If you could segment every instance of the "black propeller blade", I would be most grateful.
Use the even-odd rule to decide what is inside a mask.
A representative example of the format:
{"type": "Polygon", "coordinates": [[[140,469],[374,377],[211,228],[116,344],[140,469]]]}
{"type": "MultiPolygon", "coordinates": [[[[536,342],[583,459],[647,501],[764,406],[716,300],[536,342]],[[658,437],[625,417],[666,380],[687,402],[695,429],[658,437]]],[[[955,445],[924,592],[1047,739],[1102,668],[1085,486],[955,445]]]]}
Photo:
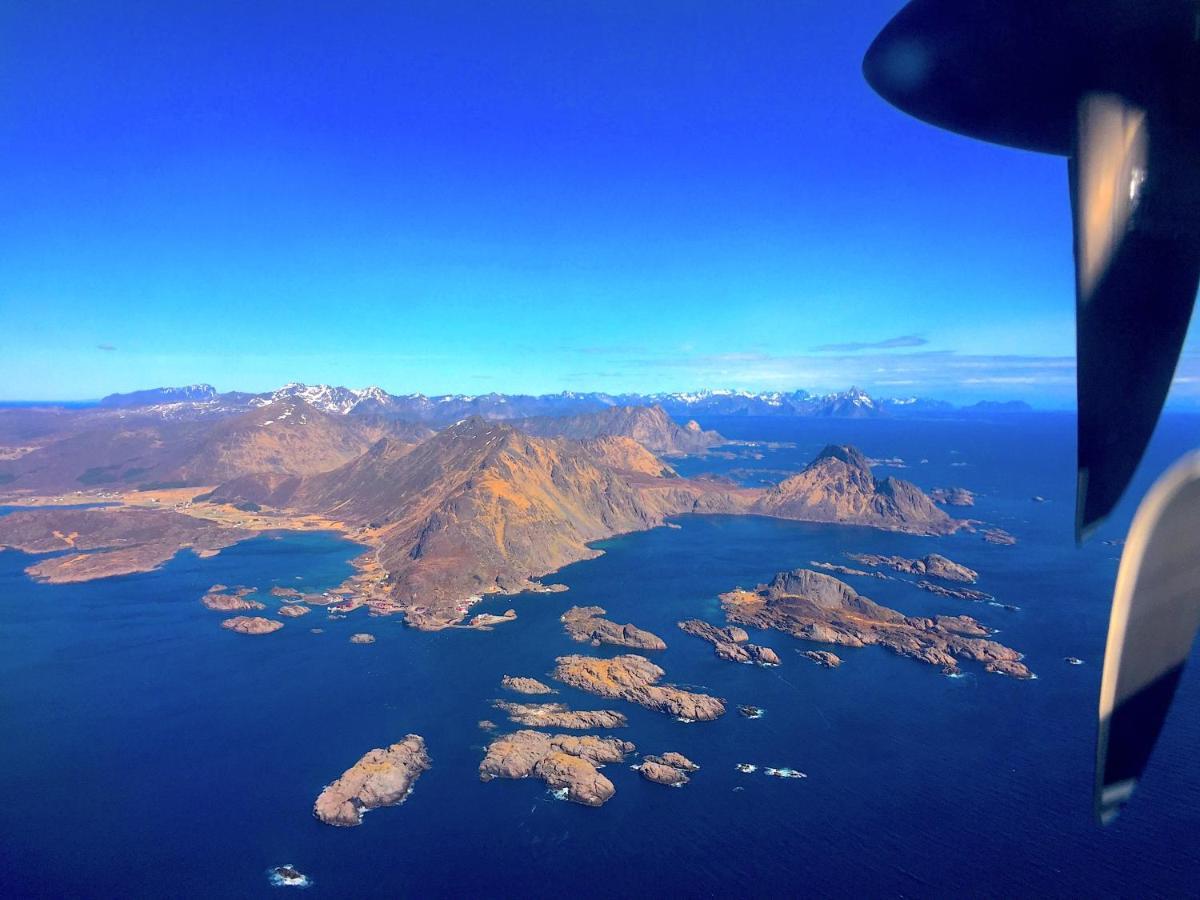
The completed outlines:
{"type": "Polygon", "coordinates": [[[1078,448],[1077,539],[1081,539],[1111,512],[1135,472],[1161,411],[1186,333],[1200,272],[1200,105],[1194,101],[1200,84],[1200,3],[1186,0],[912,0],[881,31],[863,61],[864,76],[876,91],[903,111],[932,124],[984,140],[1069,157],[1077,264],[1078,448]]]}

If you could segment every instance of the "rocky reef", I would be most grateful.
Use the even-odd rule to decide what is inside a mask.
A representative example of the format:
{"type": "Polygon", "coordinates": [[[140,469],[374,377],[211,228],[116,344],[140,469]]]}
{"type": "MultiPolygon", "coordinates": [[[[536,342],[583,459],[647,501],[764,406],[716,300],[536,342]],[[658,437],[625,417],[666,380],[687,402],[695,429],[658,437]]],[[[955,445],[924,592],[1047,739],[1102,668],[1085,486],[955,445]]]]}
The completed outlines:
{"type": "Polygon", "coordinates": [[[537,680],[529,677],[504,675],[501,680],[501,686],[506,689],[526,695],[542,695],[556,693],[552,688],[537,680]]]}
{"type": "Polygon", "coordinates": [[[879,568],[884,567],[907,574],[932,577],[954,582],[975,583],[979,577],[978,572],[939,554],[933,553],[921,558],[913,559],[897,556],[887,556],[871,554],[846,554],[850,559],[863,565],[879,568]]]}
{"type": "Polygon", "coordinates": [[[240,634],[255,635],[268,634],[283,628],[284,623],[274,620],[261,617],[237,616],[221,621],[221,627],[240,634]]]}
{"type": "Polygon", "coordinates": [[[556,661],[555,678],[568,685],[605,698],[626,700],[656,711],[690,721],[707,721],[715,719],[724,714],[725,706],[721,700],[706,694],[690,692],[669,684],[658,684],[665,671],[644,657],[630,654],[607,659],[601,659],[577,655],[559,657],[556,661]]]}
{"type": "Polygon", "coordinates": [[[313,810],[315,817],[326,824],[338,826],[356,826],[361,824],[363,812],[377,808],[398,805],[406,799],[420,775],[430,767],[431,763],[422,736],[410,733],[403,740],[385,748],[371,750],[334,782],[325,788],[317,798],[313,810]]]}
{"type": "Polygon", "coordinates": [[[524,704],[500,700],[494,700],[492,706],[506,713],[510,720],[520,725],[529,727],[552,728],[563,728],[583,730],[596,729],[607,729],[626,726],[628,722],[626,716],[620,712],[609,710],[594,710],[576,711],[561,703],[524,704]]]}
{"type": "Polygon", "coordinates": [[[876,644],[895,652],[942,668],[947,674],[960,671],[956,655],[982,663],[987,671],[1024,679],[1032,677],[1019,652],[988,639],[989,630],[967,616],[908,617],[858,594],[848,585],[831,576],[809,570],[799,569],[778,574],[772,581],[752,591],[737,589],[720,596],[729,621],[758,628],[774,628],[805,640],[854,647],[876,644]]]}
{"type": "Polygon", "coordinates": [[[749,643],[749,636],[745,630],[736,626],[720,628],[697,619],[680,621],[677,626],[686,633],[713,643],[715,653],[719,658],[740,663],[754,663],[767,666],[780,665],[780,659],[773,649],[749,643]]]}
{"type": "Polygon", "coordinates": [[[356,644],[370,644],[375,643],[376,639],[375,636],[369,633],[356,633],[351,635],[350,642],[356,644]]]}
{"type": "Polygon", "coordinates": [[[994,599],[992,595],[978,590],[961,588],[955,589],[936,584],[922,579],[916,583],[916,587],[929,592],[941,596],[974,602],[986,602],[994,599]]]}
{"type": "Polygon", "coordinates": [[[986,528],[981,533],[984,541],[995,545],[1006,546],[1011,546],[1017,544],[1017,540],[1015,536],[1001,528],[986,528]]]}
{"type": "Polygon", "coordinates": [[[636,748],[632,743],[609,737],[562,735],[550,735],[535,731],[523,730],[497,737],[489,746],[479,768],[480,779],[486,782],[498,777],[517,779],[532,777],[540,778],[550,790],[561,793],[563,799],[589,806],[600,806],[615,794],[615,786],[596,769],[603,764],[622,762],[636,748]]]}
{"type": "Polygon", "coordinates": [[[582,643],[590,642],[594,646],[605,644],[645,650],[666,650],[666,644],[659,636],[630,624],[620,624],[601,618],[607,611],[599,606],[577,607],[569,608],[561,617],[566,631],[576,641],[582,643]]]}
{"type": "Polygon", "coordinates": [[[830,668],[836,668],[840,666],[842,661],[840,657],[833,653],[828,651],[819,651],[811,650],[803,652],[805,657],[823,667],[830,668]]]}

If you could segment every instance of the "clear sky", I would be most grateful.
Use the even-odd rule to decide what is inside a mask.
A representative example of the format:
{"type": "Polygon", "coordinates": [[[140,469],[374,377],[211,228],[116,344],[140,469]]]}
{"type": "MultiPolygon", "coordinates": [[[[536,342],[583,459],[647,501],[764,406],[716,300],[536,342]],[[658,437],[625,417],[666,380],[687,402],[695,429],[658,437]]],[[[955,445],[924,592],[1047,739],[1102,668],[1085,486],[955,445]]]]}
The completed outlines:
{"type": "MultiPolygon", "coordinates": [[[[861,55],[900,0],[753,2],[339,2],[62,2],[0,3],[0,399],[89,398],[120,390],[204,381],[223,389],[264,390],[292,380],[382,386],[395,392],[843,388],[852,383],[883,394],[924,394],[957,400],[1019,397],[1050,406],[1072,402],[1073,290],[1066,162],[994,147],[933,130],[891,109],[868,89],[859,72],[861,55]]],[[[1193,339],[1177,391],[1200,391],[1200,357],[1193,339]]]]}

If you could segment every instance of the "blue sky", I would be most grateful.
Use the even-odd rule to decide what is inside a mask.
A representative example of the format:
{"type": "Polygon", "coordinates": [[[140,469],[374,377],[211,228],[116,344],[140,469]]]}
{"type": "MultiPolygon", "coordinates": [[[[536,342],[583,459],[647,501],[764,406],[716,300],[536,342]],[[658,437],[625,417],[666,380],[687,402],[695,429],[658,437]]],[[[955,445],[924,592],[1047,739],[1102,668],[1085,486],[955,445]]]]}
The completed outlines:
{"type": "MultiPolygon", "coordinates": [[[[853,382],[876,392],[962,399],[1022,397],[1044,405],[1070,404],[1073,394],[1073,294],[1065,161],[1006,150],[936,131],[895,112],[866,88],[858,69],[865,48],[900,2],[618,3],[62,3],[50,1],[0,7],[0,399],[84,398],[141,387],[206,381],[225,389],[263,390],[291,380],[382,386],[396,392],[844,388],[853,382]]],[[[1191,350],[1178,391],[1200,391],[1200,358],[1191,350]]]]}

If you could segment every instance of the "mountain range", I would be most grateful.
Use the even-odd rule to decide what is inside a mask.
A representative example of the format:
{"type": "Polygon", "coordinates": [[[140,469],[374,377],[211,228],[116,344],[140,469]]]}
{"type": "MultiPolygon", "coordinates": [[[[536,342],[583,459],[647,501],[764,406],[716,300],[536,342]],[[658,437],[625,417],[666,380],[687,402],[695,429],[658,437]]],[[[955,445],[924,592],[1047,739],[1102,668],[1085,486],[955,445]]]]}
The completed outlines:
{"type": "Polygon", "coordinates": [[[97,403],[102,410],[149,409],[167,417],[197,417],[262,406],[282,400],[301,400],[328,413],[343,415],[376,415],[441,426],[475,415],[498,420],[570,416],[625,406],[660,406],[669,416],[742,415],[867,418],[888,416],[941,417],[992,415],[1028,411],[1028,405],[1018,401],[1004,403],[986,402],[964,407],[926,398],[875,398],[854,387],[846,391],[820,395],[801,390],[759,393],[741,390],[708,390],[695,392],[610,394],[599,392],[566,392],[533,396],[492,393],[477,395],[452,394],[433,396],[419,394],[395,395],[375,386],[362,389],[293,383],[268,393],[220,392],[208,384],[109,395],[97,403]]]}

